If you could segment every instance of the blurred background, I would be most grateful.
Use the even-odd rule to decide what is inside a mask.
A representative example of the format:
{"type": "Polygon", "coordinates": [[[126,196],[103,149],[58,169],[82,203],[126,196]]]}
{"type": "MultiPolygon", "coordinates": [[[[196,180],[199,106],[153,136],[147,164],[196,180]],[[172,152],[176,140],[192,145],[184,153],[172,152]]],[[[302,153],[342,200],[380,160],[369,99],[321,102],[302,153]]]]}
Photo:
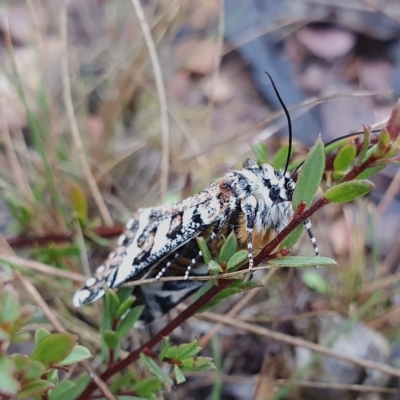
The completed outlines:
{"type": "MultiPolygon", "coordinates": [[[[252,147],[261,142],[267,145],[270,161],[288,138],[287,123],[265,71],[270,72],[293,120],[295,158],[302,161],[320,133],[324,142],[369,126],[383,126],[400,93],[400,2],[372,0],[305,0],[291,1],[255,0],[141,1],[151,35],[147,37],[137,11],[129,0],[104,1],[13,0],[0,3],[0,123],[1,137],[0,170],[0,231],[21,257],[31,258],[67,270],[89,274],[110,248],[92,245],[84,250],[89,262],[82,261],[82,249],[76,241],[61,243],[46,242],[44,246],[22,246],[23,239],[81,232],[81,227],[111,226],[125,221],[136,208],[180,200],[204,188],[231,168],[239,168],[245,158],[253,156],[252,147]],[[157,78],[162,80],[166,95],[156,84],[157,78]],[[157,57],[152,59],[151,48],[156,48],[157,57]]],[[[340,353],[394,365],[399,362],[400,293],[399,288],[400,197],[398,168],[387,168],[375,178],[376,190],[367,198],[348,205],[325,207],[312,221],[322,255],[335,258],[340,266],[309,271],[281,270],[257,275],[267,286],[233,298],[213,313],[206,313],[186,323],[172,338],[177,342],[201,338],[204,354],[214,357],[220,373],[196,373],[164,398],[174,399],[396,399],[396,380],[379,372],[324,357],[314,359],[307,349],[288,345],[235,328],[216,325],[217,312],[333,348],[340,353]],[[333,384],[362,385],[366,388],[340,388],[333,384]],[[320,388],[312,382],[326,382],[320,388]]],[[[76,314],[69,305],[74,288],[70,282],[49,284],[50,277],[27,273],[51,306],[95,351],[99,344],[93,307],[76,314]]],[[[311,245],[305,237],[295,251],[301,254],[313,254],[311,245]]],[[[132,346],[143,341],[148,331],[132,331],[132,346]]],[[[1,273],[6,278],[11,272],[5,265],[1,273]]]]}

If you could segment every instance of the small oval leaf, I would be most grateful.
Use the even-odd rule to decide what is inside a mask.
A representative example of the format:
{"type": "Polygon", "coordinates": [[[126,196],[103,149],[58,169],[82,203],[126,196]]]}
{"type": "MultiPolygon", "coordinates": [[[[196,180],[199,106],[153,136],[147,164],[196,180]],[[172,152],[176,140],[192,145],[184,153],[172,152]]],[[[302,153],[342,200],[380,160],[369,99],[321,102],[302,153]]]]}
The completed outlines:
{"type": "Polygon", "coordinates": [[[215,307],[221,303],[227,298],[233,295],[241,292],[241,290],[237,287],[227,287],[220,292],[209,302],[202,307],[196,312],[201,313],[208,310],[209,310],[215,307]]]}
{"type": "Polygon", "coordinates": [[[77,182],[72,182],[71,187],[71,199],[72,205],[76,215],[83,224],[86,225],[88,216],[88,206],[86,196],[81,186],[76,183],[77,182]]]}
{"type": "Polygon", "coordinates": [[[230,258],[236,253],[237,249],[237,240],[236,236],[233,231],[232,231],[227,238],[225,242],[221,248],[219,256],[219,260],[222,264],[222,262],[226,262],[227,263],[230,258]]]}
{"type": "Polygon", "coordinates": [[[313,256],[308,257],[306,256],[286,256],[288,257],[279,258],[268,261],[268,265],[276,266],[289,267],[294,267],[298,268],[307,267],[323,266],[327,266],[338,265],[333,259],[327,257],[313,256]]]}
{"type": "Polygon", "coordinates": [[[161,380],[171,385],[173,385],[173,381],[172,380],[167,373],[163,371],[160,367],[153,359],[142,353],[140,355],[140,359],[146,366],[149,370],[150,372],[156,376],[161,380]]]}
{"type": "Polygon", "coordinates": [[[204,262],[207,264],[212,260],[212,257],[205,240],[203,237],[196,237],[196,240],[200,250],[201,251],[204,262]]]}
{"type": "Polygon", "coordinates": [[[325,278],[323,278],[320,274],[313,270],[306,270],[302,276],[302,280],[305,285],[314,290],[322,294],[324,294],[328,293],[329,289],[329,285],[325,278]]]}
{"type": "Polygon", "coordinates": [[[39,379],[37,379],[26,384],[18,394],[17,398],[23,398],[32,397],[45,394],[47,391],[55,387],[55,385],[51,382],[47,380],[39,379]]]}
{"type": "Polygon", "coordinates": [[[49,400],[62,400],[67,398],[69,397],[65,397],[66,393],[76,386],[77,385],[73,382],[68,380],[64,380],[57,384],[57,386],[49,392],[48,396],[49,400]]]}
{"type": "Polygon", "coordinates": [[[319,187],[325,167],[325,152],[323,142],[319,139],[318,139],[306,159],[301,169],[296,183],[296,187],[293,196],[293,208],[295,211],[301,202],[305,202],[308,208],[310,206],[319,187]]]}
{"type": "Polygon", "coordinates": [[[216,262],[217,261],[212,260],[208,263],[208,270],[210,275],[217,275],[223,272],[223,270],[221,266],[216,262]]]}
{"type": "Polygon", "coordinates": [[[50,336],[51,334],[51,332],[45,328],[39,327],[35,333],[35,338],[34,336],[35,344],[37,345],[46,337],[50,336]]]}
{"type": "Polygon", "coordinates": [[[55,333],[42,339],[36,347],[34,351],[30,356],[31,360],[41,361],[47,368],[52,364],[57,363],[66,358],[72,350],[74,346],[76,341],[72,334],[66,333],[55,333]]]}
{"type": "Polygon", "coordinates": [[[81,345],[76,345],[68,356],[60,362],[58,363],[61,365],[68,366],[79,362],[92,357],[92,356],[89,350],[85,347],[81,345]]]}
{"type": "Polygon", "coordinates": [[[356,155],[356,151],[355,147],[351,144],[342,147],[337,154],[334,160],[334,171],[338,171],[342,172],[347,170],[350,167],[354,160],[356,155]]]}
{"type": "Polygon", "coordinates": [[[284,168],[286,164],[287,160],[289,145],[285,145],[280,148],[279,148],[275,154],[272,164],[276,170],[284,168]]]}
{"type": "Polygon", "coordinates": [[[248,251],[246,250],[241,250],[237,252],[229,259],[229,260],[227,264],[227,270],[229,271],[236,267],[241,266],[239,265],[248,259],[248,251]]]}
{"type": "Polygon", "coordinates": [[[132,328],[133,326],[138,320],[143,311],[144,307],[145,306],[136,306],[130,310],[123,320],[118,324],[117,331],[119,338],[123,338],[132,328]]]}
{"type": "Polygon", "coordinates": [[[114,350],[118,347],[119,343],[119,338],[116,332],[111,330],[106,330],[102,332],[103,336],[103,337],[106,344],[109,349],[114,350]]]}
{"type": "Polygon", "coordinates": [[[363,196],[371,191],[374,187],[371,181],[364,180],[356,180],[354,181],[344,182],[337,185],[331,188],[326,191],[325,196],[329,201],[339,203],[346,203],[354,200],[358,198],[363,196]]]}
{"type": "Polygon", "coordinates": [[[280,247],[280,248],[284,248],[291,249],[298,241],[303,232],[304,227],[303,223],[297,227],[285,238],[280,247]]]}
{"type": "Polygon", "coordinates": [[[252,146],[253,153],[254,153],[256,157],[256,161],[258,165],[261,165],[267,162],[268,156],[268,148],[265,142],[261,142],[252,146]]]}
{"type": "Polygon", "coordinates": [[[178,366],[179,365],[174,365],[174,371],[176,383],[179,384],[183,383],[187,380],[186,379],[181,370],[178,366]]]}
{"type": "Polygon", "coordinates": [[[20,388],[19,382],[14,378],[15,368],[14,361],[10,356],[6,355],[0,355],[0,398],[2,394],[3,395],[9,398],[13,397],[17,393],[20,388]]]}

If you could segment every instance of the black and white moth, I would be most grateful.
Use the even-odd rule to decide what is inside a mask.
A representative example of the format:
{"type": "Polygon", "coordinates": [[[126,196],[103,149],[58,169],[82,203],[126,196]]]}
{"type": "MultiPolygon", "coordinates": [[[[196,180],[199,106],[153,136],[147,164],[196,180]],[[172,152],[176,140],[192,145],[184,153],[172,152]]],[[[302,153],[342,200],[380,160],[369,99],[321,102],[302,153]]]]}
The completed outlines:
{"type": "MultiPolygon", "coordinates": [[[[178,203],[156,207],[140,209],[127,223],[125,233],[119,238],[117,248],[110,253],[106,261],[96,269],[94,276],[88,279],[83,289],[76,293],[73,300],[75,307],[94,301],[104,296],[104,287],[116,288],[129,281],[146,278],[169,276],[207,275],[208,271],[196,241],[196,236],[202,236],[207,242],[213,257],[217,256],[225,238],[233,231],[237,235],[239,249],[248,249],[249,270],[253,267],[253,256],[259,252],[280,232],[287,226],[293,216],[292,199],[295,183],[288,169],[291,140],[285,170],[276,170],[269,164],[258,165],[253,159],[247,159],[240,170],[233,170],[201,192],[178,203]]],[[[153,283],[135,287],[134,293],[138,300],[146,306],[142,319],[149,321],[167,312],[199,288],[205,282],[184,280],[153,283]]],[[[314,247],[315,254],[319,255],[317,244],[311,230],[311,222],[307,219],[304,223],[314,247]]],[[[274,88],[288,118],[290,139],[291,139],[291,122],[287,111],[271,79],[274,88]]]]}

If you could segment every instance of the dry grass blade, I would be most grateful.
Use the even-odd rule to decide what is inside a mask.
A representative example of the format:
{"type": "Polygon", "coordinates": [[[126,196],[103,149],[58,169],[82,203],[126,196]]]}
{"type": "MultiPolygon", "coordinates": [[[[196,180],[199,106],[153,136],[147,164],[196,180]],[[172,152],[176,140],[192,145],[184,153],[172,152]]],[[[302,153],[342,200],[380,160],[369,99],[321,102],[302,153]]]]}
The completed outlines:
{"type": "Polygon", "coordinates": [[[19,256],[0,254],[0,260],[5,262],[25,268],[33,270],[44,274],[72,280],[81,283],[86,281],[87,279],[86,277],[77,273],[61,270],[36,261],[29,260],[18,257],[19,256]]]}
{"type": "Polygon", "coordinates": [[[33,195],[29,185],[19,161],[14,148],[12,139],[8,128],[5,124],[4,120],[4,116],[0,112],[0,118],[2,122],[2,127],[3,137],[5,145],[7,154],[11,167],[12,172],[15,180],[15,183],[17,187],[19,192],[28,200],[33,201],[33,195]]]}
{"type": "Polygon", "coordinates": [[[62,53],[62,73],[63,95],[68,119],[72,137],[77,152],[77,156],[81,164],[83,172],[100,213],[106,226],[113,227],[113,221],[101,194],[91,170],[85,152],[78,126],[73,105],[68,65],[68,49],[67,26],[67,3],[65,0],[62,7],[60,21],[61,38],[64,46],[64,50],[62,53]]]}
{"type": "Polygon", "coordinates": [[[162,133],[162,153],[160,177],[161,199],[163,200],[166,194],[167,190],[169,171],[169,128],[167,104],[165,88],[162,76],[162,72],[155,45],[143,9],[139,0],[131,0],[139,21],[147,47],[148,47],[150,57],[154,73],[158,95],[159,97],[161,117],[162,133]]]}

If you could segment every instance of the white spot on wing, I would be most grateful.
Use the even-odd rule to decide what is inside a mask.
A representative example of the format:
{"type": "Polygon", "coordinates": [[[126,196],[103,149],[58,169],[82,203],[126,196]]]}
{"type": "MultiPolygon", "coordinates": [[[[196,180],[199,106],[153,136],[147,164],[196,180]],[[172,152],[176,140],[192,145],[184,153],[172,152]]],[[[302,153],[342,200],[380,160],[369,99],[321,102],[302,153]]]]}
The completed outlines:
{"type": "Polygon", "coordinates": [[[100,274],[105,271],[106,267],[103,265],[102,265],[98,267],[95,271],[96,274],[100,274]]]}
{"type": "Polygon", "coordinates": [[[88,287],[92,286],[98,281],[93,277],[90,278],[86,281],[85,286],[88,287]]]}
{"type": "Polygon", "coordinates": [[[170,220],[169,218],[161,221],[157,228],[157,230],[154,241],[154,244],[151,251],[151,254],[154,254],[164,248],[168,242],[168,240],[166,236],[170,227],[170,220]]]}

